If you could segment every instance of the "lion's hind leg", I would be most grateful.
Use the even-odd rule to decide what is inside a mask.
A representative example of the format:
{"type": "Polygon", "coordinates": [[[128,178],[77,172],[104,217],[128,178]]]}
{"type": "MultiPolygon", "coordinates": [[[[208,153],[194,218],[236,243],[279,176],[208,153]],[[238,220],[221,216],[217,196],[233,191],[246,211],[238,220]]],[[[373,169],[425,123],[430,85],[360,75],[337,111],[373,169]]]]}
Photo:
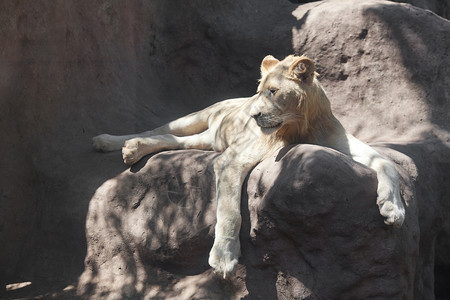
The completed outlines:
{"type": "Polygon", "coordinates": [[[126,141],[135,138],[142,138],[165,135],[167,134],[174,135],[179,137],[196,135],[202,133],[208,129],[210,118],[218,112],[223,111],[227,108],[239,106],[247,100],[246,98],[240,98],[236,99],[229,99],[214,104],[200,111],[192,113],[172,121],[162,126],[152,130],[136,134],[116,136],[107,134],[102,134],[97,136],[92,139],[94,148],[98,151],[102,151],[106,152],[120,150],[126,141]]]}
{"type": "Polygon", "coordinates": [[[102,151],[106,152],[120,150],[124,145],[126,141],[135,138],[144,138],[169,134],[179,136],[188,136],[201,133],[207,129],[210,112],[207,107],[205,110],[193,113],[175,120],[155,129],[136,134],[116,136],[107,134],[102,134],[97,136],[92,139],[94,148],[98,151],[102,151]]]}
{"type": "Polygon", "coordinates": [[[181,137],[170,134],[159,135],[148,137],[138,137],[125,141],[122,151],[123,159],[126,164],[131,165],[135,163],[148,154],[165,150],[188,149],[211,150],[213,145],[213,138],[208,130],[201,133],[189,136],[185,136],[181,137]]]}

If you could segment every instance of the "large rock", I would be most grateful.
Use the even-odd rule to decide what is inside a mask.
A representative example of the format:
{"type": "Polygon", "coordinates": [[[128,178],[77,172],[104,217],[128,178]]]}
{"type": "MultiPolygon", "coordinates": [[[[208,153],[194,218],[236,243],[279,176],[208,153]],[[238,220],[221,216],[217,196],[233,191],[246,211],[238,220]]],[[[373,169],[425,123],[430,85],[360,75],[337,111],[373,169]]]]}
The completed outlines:
{"type": "Polygon", "coordinates": [[[403,140],[407,141],[428,138],[433,134],[439,136],[442,128],[444,136],[450,125],[448,114],[450,108],[448,87],[450,83],[447,66],[449,62],[448,52],[450,41],[448,34],[450,23],[428,11],[422,10],[407,4],[396,4],[391,2],[369,1],[354,2],[350,1],[341,1],[339,6],[329,2],[311,3],[300,6],[292,14],[300,21],[293,29],[293,46],[296,52],[304,53],[315,58],[327,92],[330,96],[334,111],[347,129],[363,139],[372,141],[403,140]]]}
{"type": "Polygon", "coordinates": [[[409,3],[413,5],[421,8],[430,10],[443,17],[449,19],[450,17],[450,2],[446,0],[410,0],[406,1],[396,0],[392,0],[395,2],[400,2],[409,3]]]}
{"type": "Polygon", "coordinates": [[[164,152],[145,159],[135,166],[103,184],[92,198],[86,223],[88,247],[85,270],[80,279],[78,290],[79,294],[112,299],[135,298],[190,299],[195,298],[220,299],[275,299],[358,298],[375,297],[386,299],[433,299],[434,295],[432,262],[434,255],[434,243],[437,233],[438,217],[442,208],[438,183],[434,178],[438,177],[436,152],[441,154],[439,145],[428,143],[424,145],[391,145],[376,148],[396,163],[401,179],[402,196],[407,208],[407,219],[401,229],[385,226],[375,203],[377,181],[374,172],[331,149],[310,145],[300,145],[287,147],[257,166],[250,174],[244,186],[242,206],[243,224],[241,232],[242,254],[236,277],[229,282],[213,274],[207,262],[209,249],[212,245],[215,214],[213,161],[217,153],[192,150],[164,152]],[[431,176],[423,178],[418,170],[424,171],[431,176]],[[426,158],[426,152],[436,153],[426,158]]]}
{"type": "MultiPolygon", "coordinates": [[[[332,102],[333,109],[349,131],[368,142],[392,141],[389,147],[409,156],[382,149],[410,172],[409,166],[417,165],[418,175],[405,181],[405,186],[416,186],[415,199],[419,213],[420,239],[415,271],[414,296],[428,298],[433,296],[433,260],[436,253],[438,282],[447,283],[450,260],[448,253],[448,202],[449,135],[449,22],[430,12],[408,5],[382,1],[321,1],[300,5],[286,1],[275,3],[268,0],[201,2],[179,1],[116,2],[107,0],[83,2],[3,1],[0,5],[0,99],[0,138],[5,144],[0,149],[0,284],[31,280],[33,289],[7,293],[10,297],[71,292],[84,268],[86,248],[92,249],[94,241],[85,239],[85,219],[94,213],[88,208],[101,200],[92,197],[106,190],[105,182],[128,180],[128,175],[114,177],[125,169],[118,153],[102,154],[92,152],[90,144],[91,136],[105,132],[119,134],[146,130],[227,97],[249,95],[255,91],[261,59],[269,53],[281,58],[293,52],[306,53],[317,61],[322,82],[332,102]]],[[[200,268],[176,276],[177,266],[167,271],[170,254],[158,270],[154,262],[144,265],[166,279],[155,290],[187,289],[206,281],[200,268]]],[[[253,265],[244,254],[236,294],[248,292],[248,299],[257,294],[257,277],[243,275],[244,267],[251,272],[253,265]]],[[[234,290],[229,284],[211,279],[209,291],[218,286],[234,290]]],[[[312,293],[317,293],[314,279],[304,279],[312,293]]],[[[267,268],[284,270],[279,258],[267,268]]],[[[295,282],[281,273],[280,278],[268,282],[295,282]]],[[[264,247],[251,244],[244,249],[264,252],[264,247]]],[[[208,182],[202,182],[206,190],[211,189],[212,178],[208,175],[208,182]]],[[[404,280],[410,294],[410,278],[406,274],[404,280]]],[[[103,291],[119,291],[105,283],[103,291]]],[[[204,163],[198,162],[199,169],[207,168],[209,159],[204,163]]],[[[258,213],[265,216],[267,209],[260,206],[258,213]]],[[[93,272],[92,283],[100,280],[93,272]]],[[[417,225],[408,218],[409,228],[417,225]]]]}
{"type": "Polygon", "coordinates": [[[402,176],[402,192],[407,208],[407,221],[402,229],[385,226],[376,206],[376,176],[373,171],[330,149],[311,145],[300,145],[283,149],[273,157],[262,162],[250,174],[242,201],[243,225],[241,232],[242,250],[241,264],[236,278],[229,282],[212,273],[207,263],[209,251],[212,245],[215,219],[213,160],[217,153],[197,151],[177,151],[158,154],[103,184],[91,200],[86,224],[88,244],[85,271],[80,279],[79,293],[114,299],[138,297],[168,299],[216,298],[237,299],[246,296],[250,299],[336,298],[340,299],[373,297],[390,298],[413,298],[415,273],[418,268],[419,246],[419,225],[415,187],[416,174],[414,163],[408,158],[393,151],[388,152],[400,163],[399,170],[402,176]]]}

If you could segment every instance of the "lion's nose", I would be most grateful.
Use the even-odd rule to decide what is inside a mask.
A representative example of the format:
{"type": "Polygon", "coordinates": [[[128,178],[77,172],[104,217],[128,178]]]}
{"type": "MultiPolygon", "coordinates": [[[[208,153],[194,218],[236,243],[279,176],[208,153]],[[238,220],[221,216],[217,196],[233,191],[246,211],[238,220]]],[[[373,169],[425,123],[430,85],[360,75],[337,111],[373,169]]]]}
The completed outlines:
{"type": "Polygon", "coordinates": [[[252,115],[252,116],[255,120],[259,118],[261,116],[261,112],[257,112],[259,113],[252,115]]]}

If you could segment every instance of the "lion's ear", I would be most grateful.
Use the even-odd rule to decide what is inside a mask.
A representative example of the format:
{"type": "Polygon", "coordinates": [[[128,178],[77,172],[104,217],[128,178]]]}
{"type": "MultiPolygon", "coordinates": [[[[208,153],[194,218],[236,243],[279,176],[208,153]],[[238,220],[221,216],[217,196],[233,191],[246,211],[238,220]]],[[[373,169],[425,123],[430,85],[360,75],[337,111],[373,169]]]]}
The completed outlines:
{"type": "Polygon", "coordinates": [[[312,83],[315,72],[315,65],[314,61],[307,57],[301,56],[303,57],[298,58],[290,67],[289,69],[289,73],[296,78],[300,79],[303,82],[310,84],[312,83]]]}
{"type": "Polygon", "coordinates": [[[271,55],[267,55],[263,60],[261,64],[261,76],[263,76],[269,72],[271,70],[272,70],[275,65],[278,64],[279,60],[278,60],[271,55]]]}

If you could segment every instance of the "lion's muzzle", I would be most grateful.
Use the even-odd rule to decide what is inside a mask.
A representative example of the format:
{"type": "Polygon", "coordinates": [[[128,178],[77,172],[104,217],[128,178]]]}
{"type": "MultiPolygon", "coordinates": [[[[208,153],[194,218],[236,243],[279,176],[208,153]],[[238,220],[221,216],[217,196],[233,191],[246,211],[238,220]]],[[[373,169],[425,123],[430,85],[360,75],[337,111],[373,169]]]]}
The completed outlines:
{"type": "Polygon", "coordinates": [[[282,123],[280,119],[268,114],[263,114],[260,112],[252,116],[255,120],[258,126],[262,128],[278,128],[282,123]]]}

